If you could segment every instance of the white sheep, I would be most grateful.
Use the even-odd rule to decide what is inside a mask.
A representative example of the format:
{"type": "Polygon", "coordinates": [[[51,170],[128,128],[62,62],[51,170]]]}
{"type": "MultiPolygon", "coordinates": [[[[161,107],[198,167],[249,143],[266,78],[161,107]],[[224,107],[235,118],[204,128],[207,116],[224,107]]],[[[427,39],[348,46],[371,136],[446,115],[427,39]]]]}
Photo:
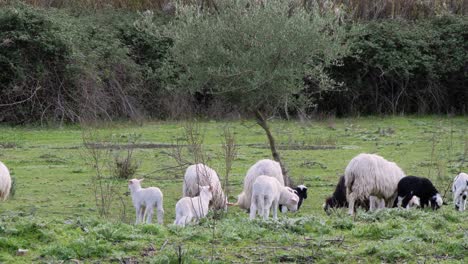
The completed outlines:
{"type": "Polygon", "coordinates": [[[5,201],[8,197],[10,192],[11,186],[11,179],[9,171],[7,167],[1,162],[0,163],[0,201],[5,201]]]}
{"type": "Polygon", "coordinates": [[[175,225],[184,226],[195,218],[197,221],[207,215],[209,207],[209,204],[213,197],[212,190],[211,186],[199,186],[199,196],[193,197],[183,197],[177,202],[175,207],[176,211],[176,218],[174,223],[175,225]]]}
{"type": "Polygon", "coordinates": [[[247,172],[246,176],[244,180],[244,188],[242,193],[238,196],[238,200],[236,204],[243,209],[249,209],[251,205],[252,195],[252,186],[258,176],[264,175],[272,177],[277,179],[281,186],[284,186],[284,181],[282,171],[279,163],[275,161],[267,159],[263,159],[254,164],[247,172]]]}
{"type": "Polygon", "coordinates": [[[135,224],[137,224],[145,221],[146,217],[146,223],[151,224],[155,206],[157,209],[157,215],[158,223],[162,225],[164,216],[163,201],[163,195],[160,189],[156,187],[152,187],[144,188],[141,187],[141,182],[143,179],[133,179],[128,181],[128,186],[130,190],[133,204],[136,210],[136,219],[135,224]]]}
{"type": "Polygon", "coordinates": [[[277,212],[279,205],[283,205],[287,207],[289,211],[296,211],[298,207],[299,198],[293,189],[281,185],[279,181],[275,178],[263,175],[257,177],[252,187],[252,194],[250,210],[250,219],[254,219],[258,209],[258,214],[262,216],[265,221],[269,218],[270,208],[273,208],[273,218],[277,220],[277,212]]]}
{"type": "Polygon", "coordinates": [[[454,205],[456,210],[463,211],[465,210],[467,201],[468,193],[468,174],[464,173],[461,173],[455,177],[452,188],[454,205]]]}
{"type": "Polygon", "coordinates": [[[211,186],[213,195],[212,204],[213,209],[227,209],[227,199],[223,191],[220,181],[216,172],[212,169],[206,165],[202,164],[196,164],[188,167],[185,173],[183,187],[183,197],[194,197],[199,195],[199,186],[211,186]]]}
{"type": "Polygon", "coordinates": [[[399,180],[405,176],[404,172],[393,162],[389,162],[379,155],[362,153],[353,158],[345,169],[345,182],[347,199],[349,206],[349,214],[354,214],[354,207],[355,201],[369,199],[370,196],[376,196],[377,198],[384,199],[387,207],[392,207],[397,194],[397,187],[399,180]]]}

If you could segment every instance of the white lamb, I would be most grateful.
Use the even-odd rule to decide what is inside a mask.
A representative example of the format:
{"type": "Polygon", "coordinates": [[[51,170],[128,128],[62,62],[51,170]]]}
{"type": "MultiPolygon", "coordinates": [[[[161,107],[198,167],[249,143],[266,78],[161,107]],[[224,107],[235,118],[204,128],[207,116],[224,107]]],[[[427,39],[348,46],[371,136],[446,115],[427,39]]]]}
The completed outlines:
{"type": "Polygon", "coordinates": [[[183,197],[194,197],[199,195],[199,186],[211,186],[213,194],[212,205],[213,209],[227,209],[227,199],[223,191],[220,181],[216,172],[212,169],[206,165],[202,164],[196,164],[188,167],[185,173],[183,187],[183,197]]]}
{"type": "Polygon", "coordinates": [[[10,192],[11,186],[11,179],[9,171],[7,167],[1,162],[0,163],[0,201],[5,201],[8,197],[10,192]]]}
{"type": "Polygon", "coordinates": [[[284,186],[284,181],[282,171],[279,163],[275,161],[267,159],[263,159],[254,164],[247,172],[246,176],[244,180],[244,188],[242,193],[238,196],[238,200],[236,204],[243,209],[249,209],[251,205],[252,195],[252,186],[258,176],[265,175],[271,177],[276,178],[281,186],[284,186]]]}
{"type": "Polygon", "coordinates": [[[459,175],[455,177],[454,182],[452,188],[454,205],[456,210],[463,211],[466,209],[466,206],[468,194],[468,174],[464,173],[460,173],[459,175]]]}
{"type": "Polygon", "coordinates": [[[163,201],[163,195],[160,189],[156,187],[152,187],[144,188],[141,187],[141,182],[143,179],[133,179],[128,181],[128,186],[130,190],[133,204],[136,210],[136,218],[135,225],[145,221],[146,217],[146,223],[151,224],[155,206],[157,209],[157,215],[158,223],[162,225],[164,216],[163,201]]]}
{"type": "Polygon", "coordinates": [[[277,220],[277,212],[279,205],[283,205],[287,207],[289,211],[296,211],[298,207],[299,198],[297,194],[291,188],[281,185],[279,181],[275,178],[264,175],[260,175],[262,176],[257,177],[252,187],[252,194],[250,210],[250,219],[254,219],[256,215],[257,209],[259,215],[263,217],[264,221],[268,219],[270,211],[270,208],[273,208],[273,218],[277,220]]]}
{"type": "Polygon", "coordinates": [[[208,211],[209,204],[213,197],[212,190],[211,186],[199,186],[200,195],[192,198],[188,197],[184,197],[179,200],[176,204],[176,219],[174,223],[175,225],[184,226],[188,223],[192,221],[193,217],[197,221],[207,215],[208,211]]]}
{"type": "Polygon", "coordinates": [[[353,158],[345,169],[345,182],[347,199],[349,206],[349,214],[354,214],[354,207],[355,201],[369,199],[372,195],[385,200],[386,207],[392,207],[397,194],[397,187],[399,180],[405,176],[404,172],[393,162],[389,162],[379,155],[371,154],[360,154],[353,158]]]}

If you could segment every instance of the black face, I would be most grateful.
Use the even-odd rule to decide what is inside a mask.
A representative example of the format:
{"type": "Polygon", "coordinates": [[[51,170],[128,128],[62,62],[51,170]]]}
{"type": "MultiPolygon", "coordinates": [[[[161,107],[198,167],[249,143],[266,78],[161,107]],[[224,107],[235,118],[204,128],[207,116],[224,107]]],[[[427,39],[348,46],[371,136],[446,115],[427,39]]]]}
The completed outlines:
{"type": "Polygon", "coordinates": [[[326,199],[324,209],[327,212],[329,209],[334,208],[338,205],[337,204],[336,199],[332,198],[334,197],[330,197],[326,199]]]}
{"type": "Polygon", "coordinates": [[[431,201],[431,208],[434,210],[436,210],[440,208],[441,207],[437,204],[436,199],[436,197],[432,197],[430,201],[431,201]]]}

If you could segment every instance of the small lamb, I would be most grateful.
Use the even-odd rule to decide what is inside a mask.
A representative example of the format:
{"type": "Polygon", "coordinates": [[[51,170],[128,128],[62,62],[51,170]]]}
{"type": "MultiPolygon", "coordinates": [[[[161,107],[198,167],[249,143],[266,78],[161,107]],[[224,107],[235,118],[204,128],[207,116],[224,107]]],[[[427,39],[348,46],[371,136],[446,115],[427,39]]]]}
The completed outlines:
{"type": "Polygon", "coordinates": [[[136,219],[135,224],[138,224],[145,221],[144,220],[146,217],[146,223],[151,224],[152,218],[154,212],[154,208],[157,207],[157,215],[158,223],[162,225],[164,216],[163,201],[163,195],[159,188],[155,187],[142,188],[141,183],[144,179],[132,179],[128,181],[128,185],[131,193],[132,199],[133,204],[136,210],[136,219]]]}
{"type": "Polygon", "coordinates": [[[213,199],[213,190],[211,186],[199,186],[200,193],[199,196],[193,197],[184,197],[179,200],[176,204],[176,219],[174,224],[184,227],[187,223],[191,222],[194,217],[197,221],[207,215],[210,201],[213,199]]]}
{"type": "Polygon", "coordinates": [[[273,218],[277,220],[277,213],[279,205],[285,205],[289,211],[297,211],[298,207],[299,198],[293,189],[281,185],[281,183],[275,178],[264,175],[257,177],[252,187],[252,194],[250,210],[250,219],[254,219],[258,209],[258,214],[263,216],[264,221],[268,219],[270,212],[270,208],[273,208],[273,218]]]}
{"type": "Polygon", "coordinates": [[[465,210],[468,196],[468,174],[464,173],[460,173],[459,175],[455,177],[452,188],[454,205],[456,210],[463,211],[465,210]]]}

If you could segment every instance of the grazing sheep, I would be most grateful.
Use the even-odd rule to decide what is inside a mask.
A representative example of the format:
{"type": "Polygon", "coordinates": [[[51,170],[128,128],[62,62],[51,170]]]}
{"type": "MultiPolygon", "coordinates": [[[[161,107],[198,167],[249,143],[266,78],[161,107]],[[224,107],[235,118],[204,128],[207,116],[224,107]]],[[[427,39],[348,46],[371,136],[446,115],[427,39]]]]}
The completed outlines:
{"type": "Polygon", "coordinates": [[[175,225],[184,226],[188,223],[192,221],[195,217],[197,221],[207,215],[208,211],[209,204],[213,197],[212,190],[211,186],[199,186],[200,193],[199,196],[193,197],[184,197],[179,200],[176,204],[176,219],[174,223],[175,225]]]}
{"type": "Polygon", "coordinates": [[[244,188],[242,193],[238,197],[238,201],[237,203],[241,209],[250,209],[251,204],[252,190],[252,186],[258,176],[264,175],[275,178],[277,179],[281,186],[284,186],[284,181],[282,171],[279,163],[275,161],[267,159],[263,159],[254,164],[247,172],[246,176],[244,180],[244,188]]]}
{"type": "Polygon", "coordinates": [[[164,212],[163,205],[163,195],[159,188],[155,187],[141,188],[141,182],[144,179],[133,179],[128,181],[128,185],[131,193],[132,199],[133,204],[136,210],[136,219],[135,224],[142,223],[146,217],[146,223],[151,224],[155,206],[157,209],[157,215],[158,223],[162,225],[163,223],[164,212]]]}
{"type": "MultiPolygon", "coordinates": [[[[404,177],[404,172],[393,162],[389,162],[382,157],[374,154],[367,154],[363,153],[353,158],[345,169],[345,183],[347,196],[347,200],[349,204],[349,214],[354,214],[355,201],[364,200],[371,196],[375,196],[381,199],[385,199],[386,207],[392,207],[396,197],[397,185],[400,179],[404,177]]],[[[374,209],[371,205],[370,210],[374,209]]]]}
{"type": "Polygon", "coordinates": [[[464,173],[460,173],[459,175],[455,177],[454,182],[452,188],[453,196],[453,200],[455,205],[455,209],[460,211],[464,211],[466,207],[467,200],[468,194],[468,174],[464,173]]]}
{"type": "Polygon", "coordinates": [[[8,197],[10,192],[12,181],[11,183],[11,179],[9,171],[7,167],[1,162],[0,163],[0,201],[5,201],[8,197]]]}
{"type": "Polygon", "coordinates": [[[270,211],[270,208],[273,208],[273,218],[277,220],[277,214],[278,206],[281,205],[285,206],[291,211],[296,211],[298,207],[299,198],[293,189],[281,185],[279,181],[275,178],[263,175],[257,177],[252,187],[252,198],[250,210],[250,219],[254,219],[258,209],[259,215],[263,216],[264,221],[268,219],[270,211]]]}
{"type": "MultiPolygon", "coordinates": [[[[346,195],[345,178],[343,174],[340,178],[338,183],[332,196],[328,197],[325,201],[323,208],[329,215],[329,210],[333,208],[339,208],[348,207],[348,203],[346,199],[346,195]]],[[[369,211],[370,205],[377,208],[381,208],[385,207],[384,200],[379,199],[373,196],[370,196],[369,199],[359,200],[356,201],[356,207],[360,207],[365,209],[369,211]]]]}
{"type": "Polygon", "coordinates": [[[432,183],[429,179],[423,177],[411,176],[407,176],[402,178],[399,182],[397,186],[398,200],[397,205],[406,208],[409,202],[413,197],[413,196],[417,196],[420,200],[420,206],[423,208],[430,205],[433,209],[437,209],[441,206],[443,202],[441,197],[439,193],[432,183]]]}
{"type": "Polygon", "coordinates": [[[220,181],[216,172],[212,169],[206,165],[202,164],[196,164],[188,167],[185,173],[183,187],[183,197],[194,197],[199,195],[199,186],[211,186],[213,191],[212,207],[215,209],[227,209],[227,199],[223,191],[220,181]]]}

